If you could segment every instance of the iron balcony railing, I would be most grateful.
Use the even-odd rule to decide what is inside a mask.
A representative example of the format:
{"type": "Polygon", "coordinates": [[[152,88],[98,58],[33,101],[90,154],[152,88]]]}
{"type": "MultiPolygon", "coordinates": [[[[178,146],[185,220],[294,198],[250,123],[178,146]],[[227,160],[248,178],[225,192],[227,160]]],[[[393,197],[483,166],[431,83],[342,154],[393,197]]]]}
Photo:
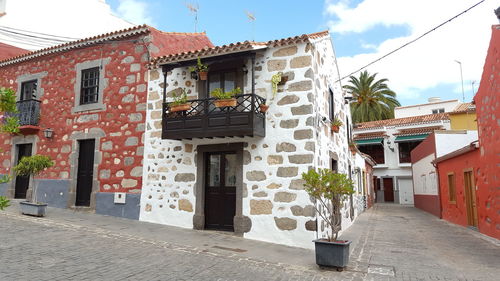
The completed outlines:
{"type": "Polygon", "coordinates": [[[224,137],[247,136],[265,136],[265,113],[260,111],[260,105],[265,104],[266,100],[255,94],[243,94],[235,96],[237,100],[236,106],[220,107],[216,107],[214,102],[218,99],[212,98],[189,100],[190,108],[184,111],[171,112],[168,103],[163,104],[162,139],[184,139],[201,138],[224,137]]]}
{"type": "Polygon", "coordinates": [[[18,111],[17,116],[19,119],[20,126],[29,125],[37,126],[39,122],[40,112],[40,101],[35,99],[31,99],[27,100],[23,100],[19,101],[16,103],[18,111]]]}

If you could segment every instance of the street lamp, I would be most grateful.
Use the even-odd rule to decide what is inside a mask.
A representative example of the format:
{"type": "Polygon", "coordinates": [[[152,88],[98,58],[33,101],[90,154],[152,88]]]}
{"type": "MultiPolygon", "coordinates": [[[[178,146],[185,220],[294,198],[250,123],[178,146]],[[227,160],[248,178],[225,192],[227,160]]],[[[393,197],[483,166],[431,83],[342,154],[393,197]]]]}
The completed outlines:
{"type": "Polygon", "coordinates": [[[460,61],[456,60],[454,61],[458,63],[460,67],[461,81],[462,88],[463,102],[465,102],[465,96],[464,91],[463,78],[462,67],[462,63],[460,61]]]}

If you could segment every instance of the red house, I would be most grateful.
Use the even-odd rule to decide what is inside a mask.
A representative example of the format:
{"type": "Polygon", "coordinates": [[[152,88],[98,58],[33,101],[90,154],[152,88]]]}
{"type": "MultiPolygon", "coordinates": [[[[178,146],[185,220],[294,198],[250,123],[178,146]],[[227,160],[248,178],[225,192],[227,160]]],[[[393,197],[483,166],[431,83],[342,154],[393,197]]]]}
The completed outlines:
{"type": "Polygon", "coordinates": [[[49,155],[56,164],[38,177],[37,200],[56,207],[94,210],[98,213],[137,219],[139,215],[139,206],[143,172],[142,163],[144,151],[143,144],[146,115],[148,81],[157,77],[148,77],[147,65],[151,57],[199,49],[213,46],[205,33],[168,33],[144,25],[80,40],[0,60],[0,87],[13,88],[17,93],[21,134],[12,136],[1,135],[0,174],[10,174],[14,180],[0,186],[0,194],[12,198],[25,198],[30,195],[31,184],[29,178],[14,175],[12,168],[24,156],[35,154],[49,155]]]}
{"type": "Polygon", "coordinates": [[[482,233],[500,239],[500,193],[499,189],[500,183],[500,105],[500,56],[500,25],[493,25],[492,30],[492,35],[479,88],[474,100],[476,107],[479,141],[435,160],[438,166],[440,187],[441,194],[446,195],[442,197],[441,201],[443,208],[443,218],[450,221],[461,225],[475,227],[482,233]]]}

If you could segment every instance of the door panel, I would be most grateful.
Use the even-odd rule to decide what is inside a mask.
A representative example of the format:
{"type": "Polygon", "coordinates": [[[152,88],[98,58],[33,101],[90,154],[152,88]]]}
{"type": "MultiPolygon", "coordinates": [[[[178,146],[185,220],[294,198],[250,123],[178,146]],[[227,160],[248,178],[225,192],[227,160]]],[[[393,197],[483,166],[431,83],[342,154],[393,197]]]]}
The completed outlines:
{"type": "Polygon", "coordinates": [[[226,230],[233,231],[233,221],[236,209],[236,172],[238,168],[236,161],[236,154],[233,152],[218,152],[216,153],[210,153],[206,154],[205,169],[206,173],[205,192],[205,228],[210,229],[226,230]]]}
{"type": "Polygon", "coordinates": [[[464,172],[464,185],[466,205],[467,215],[467,222],[469,226],[472,226],[477,227],[478,225],[477,208],[475,194],[474,181],[472,171],[468,171],[464,172]]]}
{"type": "Polygon", "coordinates": [[[78,165],[77,180],[76,197],[75,206],[90,206],[90,199],[92,190],[93,178],[94,157],[95,143],[94,138],[89,140],[83,140],[79,141],[79,152],[78,165]]]}
{"type": "Polygon", "coordinates": [[[414,204],[413,188],[413,184],[412,179],[398,179],[399,192],[400,200],[400,204],[414,204]]]}
{"type": "Polygon", "coordinates": [[[394,202],[394,196],[393,183],[393,179],[391,178],[383,178],[384,197],[384,201],[387,202],[394,202]]]}
{"type": "MultiPolygon", "coordinates": [[[[26,194],[29,186],[29,176],[16,176],[15,187],[15,191],[14,198],[18,198],[22,199],[26,198],[26,194]]],[[[16,164],[18,164],[21,159],[26,156],[31,156],[32,154],[32,144],[20,144],[16,146],[18,147],[17,148],[18,156],[17,154],[16,164]]]]}

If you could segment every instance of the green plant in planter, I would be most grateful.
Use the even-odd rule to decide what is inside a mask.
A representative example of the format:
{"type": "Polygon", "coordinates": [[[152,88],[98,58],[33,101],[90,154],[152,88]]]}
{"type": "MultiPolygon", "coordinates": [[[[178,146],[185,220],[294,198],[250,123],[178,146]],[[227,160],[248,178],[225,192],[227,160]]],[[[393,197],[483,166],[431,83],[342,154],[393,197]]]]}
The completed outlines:
{"type": "Polygon", "coordinates": [[[202,63],[200,58],[198,56],[196,66],[192,66],[187,69],[191,72],[207,72],[209,69],[208,65],[202,63]]]}
{"type": "Polygon", "coordinates": [[[318,171],[314,170],[310,170],[306,173],[302,173],[302,178],[305,182],[305,191],[311,196],[316,199],[317,202],[314,206],[318,214],[326,223],[330,230],[330,234],[327,230],[328,241],[332,242],[337,240],[338,233],[341,229],[341,222],[342,218],[341,213],[342,204],[346,197],[354,193],[354,184],[352,180],[350,180],[346,174],[335,173],[329,169],[319,169],[318,171]]]}
{"type": "MultiPolygon", "coordinates": [[[[14,170],[17,175],[33,177],[39,174],[44,170],[53,166],[54,163],[49,156],[41,155],[32,155],[34,156],[29,156],[21,158],[19,162],[14,168],[14,170]]],[[[36,200],[37,184],[33,184],[31,200],[32,203],[37,203],[36,200]]]]}
{"type": "Polygon", "coordinates": [[[339,115],[335,115],[332,121],[331,120],[331,125],[334,126],[335,126],[339,127],[343,125],[343,124],[342,120],[337,116],[339,115]]]}
{"type": "Polygon", "coordinates": [[[187,94],[184,88],[182,88],[182,93],[179,95],[178,96],[175,92],[173,95],[173,102],[170,103],[171,106],[176,106],[184,104],[186,104],[188,100],[187,95],[187,94]]]}
{"type": "Polygon", "coordinates": [[[210,92],[210,95],[215,98],[222,100],[227,99],[231,99],[236,95],[241,93],[242,92],[240,88],[238,87],[228,92],[224,92],[221,88],[217,88],[210,92]]]}

